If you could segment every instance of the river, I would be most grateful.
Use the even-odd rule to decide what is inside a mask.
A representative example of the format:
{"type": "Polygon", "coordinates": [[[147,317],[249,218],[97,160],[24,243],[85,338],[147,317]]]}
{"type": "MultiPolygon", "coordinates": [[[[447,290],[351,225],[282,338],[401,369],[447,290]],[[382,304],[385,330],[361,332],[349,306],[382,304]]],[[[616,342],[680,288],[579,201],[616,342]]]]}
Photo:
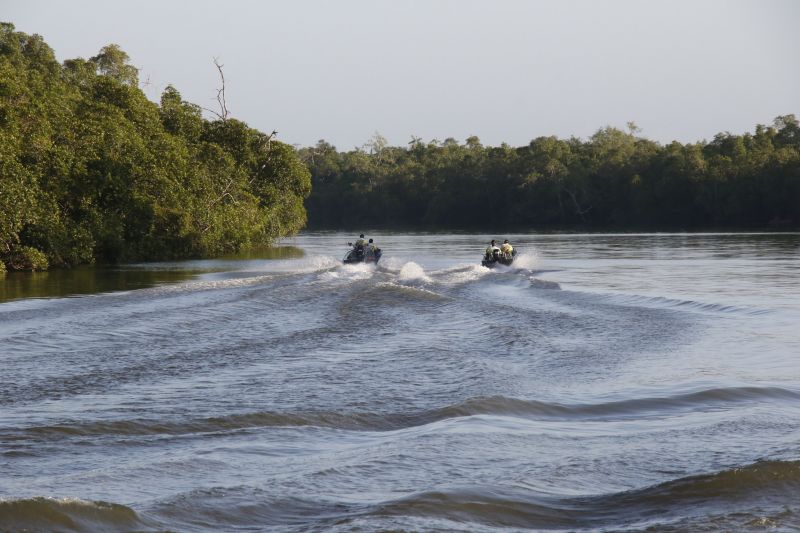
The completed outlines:
{"type": "Polygon", "coordinates": [[[265,256],[130,265],[46,274],[13,274],[0,284],[0,530],[46,531],[678,531],[799,530],[800,521],[800,234],[371,234],[384,253],[378,266],[340,264],[352,234],[307,232],[265,256]],[[478,265],[488,239],[507,237],[519,252],[513,266],[489,270],[478,265]]]}

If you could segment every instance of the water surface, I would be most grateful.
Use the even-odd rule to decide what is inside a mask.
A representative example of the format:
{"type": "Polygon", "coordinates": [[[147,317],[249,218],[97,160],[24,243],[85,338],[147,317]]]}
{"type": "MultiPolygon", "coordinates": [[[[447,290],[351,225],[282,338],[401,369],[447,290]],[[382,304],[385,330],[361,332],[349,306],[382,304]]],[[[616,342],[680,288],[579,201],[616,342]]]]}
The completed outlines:
{"type": "Polygon", "coordinates": [[[372,235],[385,252],[379,266],[343,266],[340,260],[352,235],[314,232],[283,243],[298,251],[272,260],[257,257],[122,266],[144,277],[71,291],[68,272],[60,289],[26,292],[5,286],[0,318],[0,530],[205,531],[235,530],[604,531],[720,531],[800,528],[800,380],[797,357],[800,352],[800,234],[602,235],[372,235]],[[512,268],[485,269],[478,264],[488,239],[509,237],[521,253],[512,268]]]}

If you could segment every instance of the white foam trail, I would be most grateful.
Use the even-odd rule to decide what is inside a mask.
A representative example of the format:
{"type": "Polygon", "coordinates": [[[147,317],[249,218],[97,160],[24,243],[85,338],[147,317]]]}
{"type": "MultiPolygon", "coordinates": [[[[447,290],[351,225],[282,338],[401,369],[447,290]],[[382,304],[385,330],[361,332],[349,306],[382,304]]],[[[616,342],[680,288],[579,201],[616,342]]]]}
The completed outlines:
{"type": "Polygon", "coordinates": [[[205,279],[191,280],[179,283],[152,287],[140,290],[158,294],[187,292],[205,290],[213,290],[229,288],[245,287],[259,284],[271,279],[278,275],[304,274],[329,270],[340,264],[336,259],[330,256],[309,256],[301,259],[277,262],[270,262],[271,270],[260,270],[258,275],[224,279],[205,279]]]}
{"type": "Polygon", "coordinates": [[[398,279],[401,281],[415,281],[432,282],[431,278],[426,275],[424,270],[421,266],[414,262],[407,262],[402,267],[398,275],[398,279]]]}
{"type": "Polygon", "coordinates": [[[444,296],[431,290],[421,287],[408,286],[391,282],[381,282],[376,285],[376,287],[408,293],[427,298],[437,300],[445,298],[444,296]]]}
{"type": "Polygon", "coordinates": [[[471,265],[463,266],[450,272],[443,278],[443,282],[447,284],[455,285],[467,283],[478,279],[491,273],[491,270],[478,264],[473,264],[471,265]]]}
{"type": "Polygon", "coordinates": [[[332,269],[321,273],[318,279],[322,281],[344,280],[357,281],[371,278],[376,273],[376,265],[367,263],[345,264],[337,263],[338,268],[332,269]]]}
{"type": "Polygon", "coordinates": [[[382,260],[381,267],[388,271],[395,272],[399,272],[406,263],[408,262],[407,259],[400,257],[393,257],[395,256],[382,260]]]}
{"type": "MultiPolygon", "coordinates": [[[[275,273],[263,275],[219,280],[192,280],[174,284],[163,285],[141,289],[138,291],[142,294],[152,294],[157,295],[177,293],[192,292],[207,290],[214,290],[246,287],[262,283],[275,277],[275,273]]],[[[121,292],[116,292],[112,294],[125,294],[121,292]]],[[[133,291],[125,291],[125,293],[129,293],[133,291]]]]}
{"type": "Polygon", "coordinates": [[[357,263],[355,264],[346,264],[342,266],[342,272],[352,277],[361,278],[368,278],[373,276],[376,270],[376,265],[371,263],[357,263]]]}
{"type": "Polygon", "coordinates": [[[301,273],[314,272],[324,270],[331,269],[341,264],[341,261],[338,260],[331,256],[316,255],[304,258],[296,262],[292,270],[301,273]]]}

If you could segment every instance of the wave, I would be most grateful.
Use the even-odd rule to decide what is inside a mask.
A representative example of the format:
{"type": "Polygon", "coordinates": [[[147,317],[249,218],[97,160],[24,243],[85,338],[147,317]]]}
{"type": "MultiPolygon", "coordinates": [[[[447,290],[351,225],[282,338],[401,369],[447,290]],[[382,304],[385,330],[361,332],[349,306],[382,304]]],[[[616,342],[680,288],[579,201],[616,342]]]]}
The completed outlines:
{"type": "Polygon", "coordinates": [[[420,287],[407,285],[403,285],[391,282],[380,282],[371,290],[371,294],[375,294],[375,291],[382,290],[391,293],[395,293],[404,297],[409,297],[417,299],[438,301],[446,299],[446,297],[436,292],[420,287]]]}
{"type": "Polygon", "coordinates": [[[515,257],[511,267],[517,269],[528,270],[532,270],[539,264],[539,260],[536,254],[528,252],[519,254],[515,257]]]}
{"type": "Polygon", "coordinates": [[[796,494],[800,488],[800,461],[763,461],[704,474],[686,476],[639,488],[602,494],[561,495],[534,489],[529,486],[491,484],[438,486],[389,500],[356,499],[352,496],[341,500],[278,493],[272,489],[243,486],[198,489],[151,504],[143,515],[122,504],[72,499],[35,498],[0,501],[0,523],[7,530],[140,531],[160,529],[199,530],[213,531],[240,528],[263,528],[278,525],[333,530],[340,526],[361,530],[397,529],[410,520],[418,524],[447,523],[469,530],[496,528],[571,530],[623,529],[628,530],[681,530],[728,531],[748,529],[758,525],[790,529],[798,526],[796,494]]]}
{"type": "Polygon", "coordinates": [[[713,303],[701,302],[690,300],[683,300],[657,296],[627,295],[610,295],[614,302],[622,305],[673,308],[703,313],[726,314],[740,314],[752,316],[763,315],[771,312],[768,310],[751,308],[713,303]]]}
{"type": "Polygon", "coordinates": [[[321,498],[310,499],[291,495],[275,496],[262,489],[245,486],[219,487],[194,490],[168,499],[157,504],[147,511],[182,531],[228,531],[241,528],[248,530],[262,530],[266,527],[283,526],[317,526],[327,521],[338,521],[345,517],[363,512],[365,506],[326,500],[321,498]]]}
{"type": "Polygon", "coordinates": [[[89,501],[73,498],[56,498],[37,497],[25,499],[0,499],[0,528],[4,531],[110,531],[151,530],[155,525],[139,516],[133,509],[124,505],[99,501],[89,501]]]}
{"type": "Polygon", "coordinates": [[[349,282],[366,280],[372,278],[376,272],[376,266],[373,264],[359,263],[361,264],[339,264],[335,267],[330,269],[319,271],[318,280],[323,282],[338,281],[344,281],[349,282]]]}
{"type": "Polygon", "coordinates": [[[414,262],[408,262],[403,265],[398,274],[398,279],[402,282],[417,281],[426,282],[430,282],[431,278],[426,275],[424,270],[421,266],[414,262]]]}
{"type": "Polygon", "coordinates": [[[438,410],[437,419],[451,418],[460,416],[491,415],[516,416],[524,418],[593,419],[602,419],[672,413],[679,410],[697,410],[756,401],[785,400],[800,400],[800,392],[774,387],[733,387],[709,389],[691,393],[661,397],[639,398],[609,402],[578,404],[565,404],[534,401],[497,396],[477,398],[438,410]]]}
{"type": "MultiPolygon", "coordinates": [[[[253,270],[223,271],[200,275],[198,279],[178,283],[174,283],[133,291],[127,291],[127,295],[134,292],[143,297],[160,296],[169,296],[175,294],[228,289],[244,288],[263,284],[277,280],[286,280],[299,275],[321,273],[334,270],[337,266],[341,266],[341,262],[330,256],[316,255],[290,260],[268,261],[263,269],[253,270]]],[[[110,294],[125,294],[120,292],[110,294]]]]}
{"type": "MultiPolygon", "coordinates": [[[[600,495],[560,497],[518,487],[481,486],[475,487],[452,487],[417,493],[382,505],[369,513],[378,516],[421,516],[502,527],[563,529],[612,528],[649,528],[690,521],[699,529],[721,531],[739,529],[758,521],[766,510],[783,511],[789,506],[797,507],[795,495],[800,488],[800,461],[766,461],[709,474],[685,477],[640,489],[600,495]],[[758,507],[749,513],[745,502],[758,501],[758,507]]],[[[797,521],[791,512],[783,516],[787,519],[797,521]]]]}
{"type": "Polygon", "coordinates": [[[478,265],[462,265],[455,267],[432,272],[430,276],[437,281],[446,285],[463,285],[480,279],[492,273],[491,270],[478,265]]]}
{"type": "Polygon", "coordinates": [[[561,288],[560,284],[556,282],[545,280],[537,279],[539,278],[530,277],[529,280],[531,288],[542,289],[547,289],[560,290],[561,288]]]}
{"type": "Polygon", "coordinates": [[[671,414],[682,412],[733,406],[748,402],[789,401],[800,401],[800,392],[776,387],[731,387],[710,389],[691,393],[661,397],[640,398],[609,402],[574,404],[551,403],[498,396],[473,398],[457,404],[420,412],[400,413],[319,411],[288,413],[264,411],[182,421],[128,420],[68,424],[32,427],[4,432],[8,440],[20,440],[28,437],[47,438],[98,436],[141,436],[202,434],[237,431],[265,427],[296,427],[309,426],[361,431],[389,431],[421,426],[449,419],[483,415],[505,416],[537,420],[602,420],[671,414]]]}

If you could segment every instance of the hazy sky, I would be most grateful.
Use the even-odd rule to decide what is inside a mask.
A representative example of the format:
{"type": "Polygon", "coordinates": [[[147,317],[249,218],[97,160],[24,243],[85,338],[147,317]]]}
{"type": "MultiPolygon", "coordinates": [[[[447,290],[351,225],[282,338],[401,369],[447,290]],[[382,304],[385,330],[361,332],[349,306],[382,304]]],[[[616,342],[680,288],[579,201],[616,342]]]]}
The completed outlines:
{"type": "Polygon", "coordinates": [[[267,133],[276,128],[282,141],[308,146],[323,138],[345,150],[364,143],[378,131],[394,145],[406,144],[413,134],[427,140],[479,136],[484,143],[521,145],[540,135],[587,137],[606,124],[624,128],[627,121],[635,121],[649,138],[664,142],[708,139],[719,131],[743,132],[783,114],[800,112],[800,1],[792,0],[550,0],[546,1],[486,0],[292,0],[278,1],[131,0],[0,0],[0,20],[14,23],[19,31],[41,34],[54,49],[59,60],[95,55],[102,46],[116,42],[129,54],[151,99],[157,100],[166,84],[173,84],[188,101],[214,108],[218,76],[211,59],[217,56],[224,65],[228,106],[233,116],[267,133]]]}

